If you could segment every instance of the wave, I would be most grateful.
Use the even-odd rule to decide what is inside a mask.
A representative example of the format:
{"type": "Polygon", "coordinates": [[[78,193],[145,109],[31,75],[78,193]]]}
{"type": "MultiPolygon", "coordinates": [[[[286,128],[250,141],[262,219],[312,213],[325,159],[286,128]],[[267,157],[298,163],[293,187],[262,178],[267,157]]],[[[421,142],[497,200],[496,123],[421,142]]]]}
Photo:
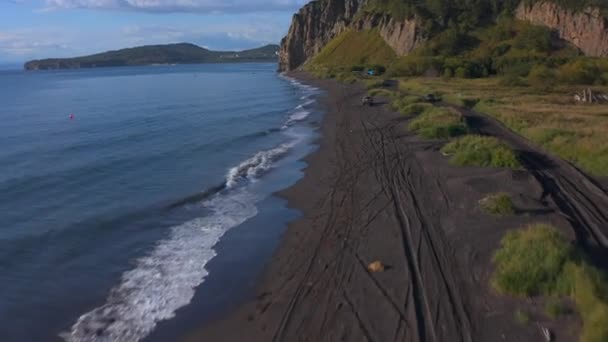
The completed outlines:
{"type": "MultiPolygon", "coordinates": [[[[227,231],[243,223],[257,214],[258,210],[256,205],[262,198],[248,191],[249,187],[243,185],[254,181],[276,165],[277,161],[284,156],[304,138],[283,127],[280,131],[290,137],[290,141],[271,149],[260,151],[229,170],[223,183],[210,188],[205,191],[182,199],[166,207],[172,209],[191,203],[199,203],[209,211],[208,215],[187,222],[171,228],[169,236],[159,242],[149,254],[136,260],[134,269],[124,273],[119,284],[113,288],[104,304],[80,316],[70,330],[59,335],[67,342],[133,342],[141,340],[151,333],[158,322],[173,318],[177,309],[189,304],[195,294],[195,290],[209,274],[206,268],[207,263],[217,255],[213,248],[227,231]]],[[[289,116],[286,122],[303,120],[311,113],[303,109],[315,101],[311,99],[317,88],[310,87],[293,80],[292,84],[305,92],[306,101],[289,116]]]]}
{"type": "Polygon", "coordinates": [[[258,152],[252,157],[246,160],[237,166],[230,169],[226,177],[226,188],[232,188],[238,184],[242,180],[253,180],[264,172],[269,170],[271,168],[274,161],[283,156],[297,143],[293,140],[292,142],[283,144],[273,149],[258,152]]]}
{"type": "Polygon", "coordinates": [[[137,260],[135,268],[123,274],[120,284],[112,289],[105,304],[81,316],[69,331],[60,335],[66,342],[129,342],[141,340],[151,332],[159,321],[174,318],[176,310],[190,303],[194,295],[196,287],[200,285],[208,274],[205,266],[217,254],[212,248],[228,230],[241,224],[257,214],[256,202],[260,200],[243,188],[224,196],[216,196],[202,203],[211,213],[207,216],[193,220],[172,228],[169,237],[159,242],[150,254],[137,260]]]}

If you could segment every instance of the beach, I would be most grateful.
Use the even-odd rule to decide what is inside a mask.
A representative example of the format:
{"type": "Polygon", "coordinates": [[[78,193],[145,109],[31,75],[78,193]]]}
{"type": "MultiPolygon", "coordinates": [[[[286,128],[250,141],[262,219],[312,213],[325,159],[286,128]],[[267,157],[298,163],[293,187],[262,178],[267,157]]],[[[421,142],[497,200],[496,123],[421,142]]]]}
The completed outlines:
{"type": "MultiPolygon", "coordinates": [[[[408,118],[393,112],[380,102],[370,107],[361,107],[361,99],[367,92],[363,86],[343,84],[333,80],[316,80],[303,72],[290,75],[325,92],[320,101],[325,109],[318,150],[306,158],[305,176],[295,185],[281,192],[290,206],[302,211],[302,217],[291,223],[265,270],[253,297],[229,313],[207,322],[189,336],[186,341],[478,341],[535,340],[542,338],[541,324],[563,340],[575,340],[581,323],[569,315],[552,320],[544,317],[542,301],[501,296],[490,286],[493,269],[492,258],[506,232],[534,222],[550,223],[570,238],[580,240],[581,229],[593,229],[592,221],[577,226],[577,220],[592,220],[594,216],[583,214],[578,218],[563,213],[568,207],[585,201],[569,192],[563,178],[587,187],[597,186],[571,165],[540,150],[492,120],[473,112],[461,109],[475,132],[500,136],[524,155],[525,170],[517,170],[451,166],[439,150],[444,141],[422,139],[405,130],[408,118]],[[488,194],[502,191],[511,192],[518,215],[498,217],[480,211],[478,202],[488,194]],[[513,318],[513,312],[525,303],[537,325],[520,325],[513,318]],[[377,260],[383,265],[384,271],[372,272],[368,266],[377,260]],[[550,177],[556,181],[549,186],[542,181],[550,177]]],[[[595,203],[606,200],[599,191],[595,203]]],[[[595,243],[590,236],[589,247],[595,243]]]]}

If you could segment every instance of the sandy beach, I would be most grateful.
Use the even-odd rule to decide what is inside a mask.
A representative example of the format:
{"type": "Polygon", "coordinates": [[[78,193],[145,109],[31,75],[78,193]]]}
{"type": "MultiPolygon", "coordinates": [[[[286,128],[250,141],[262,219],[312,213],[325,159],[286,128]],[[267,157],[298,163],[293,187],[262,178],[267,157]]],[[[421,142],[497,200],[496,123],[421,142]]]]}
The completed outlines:
{"type": "Polygon", "coordinates": [[[187,341],[535,341],[542,339],[540,326],[547,327],[562,341],[576,341],[581,323],[570,315],[551,320],[544,318],[542,300],[512,298],[496,294],[489,282],[493,269],[492,257],[506,231],[531,223],[542,222],[551,223],[569,237],[578,241],[595,260],[605,260],[605,223],[608,197],[598,184],[571,165],[533,146],[495,121],[480,114],[459,108],[475,132],[500,137],[519,151],[525,170],[452,167],[439,151],[444,142],[421,139],[406,130],[407,118],[392,112],[382,102],[370,107],[361,107],[361,98],[367,93],[363,86],[342,84],[332,80],[316,80],[304,73],[293,73],[293,77],[322,89],[325,93],[320,100],[327,111],[320,127],[322,137],[317,151],[306,158],[305,176],[294,186],[282,192],[290,206],[301,211],[303,216],[291,224],[257,286],[256,295],[233,312],[202,327],[188,336],[187,341]],[[508,190],[512,195],[518,215],[498,217],[482,212],[477,204],[485,195],[508,190]],[[524,304],[537,324],[521,325],[514,321],[513,312],[524,304]],[[378,260],[384,267],[383,272],[371,272],[367,266],[378,260]]]}

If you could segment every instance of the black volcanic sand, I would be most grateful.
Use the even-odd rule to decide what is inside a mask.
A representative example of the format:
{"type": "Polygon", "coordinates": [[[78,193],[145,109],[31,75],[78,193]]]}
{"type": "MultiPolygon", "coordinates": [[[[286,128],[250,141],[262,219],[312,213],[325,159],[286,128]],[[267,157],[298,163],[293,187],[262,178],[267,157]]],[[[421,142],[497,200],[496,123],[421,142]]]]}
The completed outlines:
{"type": "Polygon", "coordinates": [[[459,107],[475,131],[503,138],[520,152],[527,171],[514,171],[501,169],[453,167],[439,151],[444,142],[420,139],[406,130],[407,118],[391,112],[383,106],[361,107],[359,102],[366,90],[360,86],[313,79],[299,72],[293,76],[326,90],[325,104],[327,112],[322,125],[320,149],[307,158],[308,167],[302,180],[283,193],[291,206],[301,210],[304,216],[291,224],[258,286],[257,296],[230,314],[205,326],[188,337],[190,341],[542,341],[540,326],[550,328],[557,341],[577,341],[581,322],[573,314],[552,321],[543,315],[543,299],[517,299],[499,295],[491,288],[492,256],[507,231],[535,222],[551,223],[582,245],[597,260],[605,260],[608,196],[594,181],[569,164],[533,146],[492,119],[459,107]],[[477,201],[498,190],[511,193],[518,211],[517,216],[495,217],[480,211],[477,201]],[[518,308],[530,313],[531,322],[525,326],[516,322],[513,314],[518,308]],[[366,266],[377,259],[387,266],[383,273],[370,273],[366,266]]]}

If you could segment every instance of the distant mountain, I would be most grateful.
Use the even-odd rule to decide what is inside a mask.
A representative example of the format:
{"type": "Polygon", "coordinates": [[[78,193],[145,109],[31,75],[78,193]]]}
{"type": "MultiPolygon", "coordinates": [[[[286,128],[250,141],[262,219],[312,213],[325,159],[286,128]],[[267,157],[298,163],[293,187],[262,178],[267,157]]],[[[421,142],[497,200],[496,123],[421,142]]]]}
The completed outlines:
{"type": "Polygon", "coordinates": [[[268,45],[255,49],[240,51],[212,51],[187,42],[177,44],[144,46],[111,51],[87,56],[71,58],[57,58],[29,61],[23,66],[27,70],[76,69],[83,68],[111,67],[162,64],[190,64],[213,63],[248,62],[260,62],[277,61],[279,45],[268,45]]]}

